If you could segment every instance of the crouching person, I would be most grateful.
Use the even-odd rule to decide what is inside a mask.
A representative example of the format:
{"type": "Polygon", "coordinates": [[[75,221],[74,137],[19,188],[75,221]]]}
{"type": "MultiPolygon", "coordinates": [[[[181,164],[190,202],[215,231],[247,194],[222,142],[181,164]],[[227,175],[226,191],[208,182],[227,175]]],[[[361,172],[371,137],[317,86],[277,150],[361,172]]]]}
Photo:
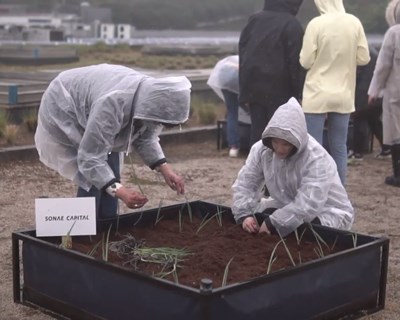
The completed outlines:
{"type": "Polygon", "coordinates": [[[287,103],[279,107],[262,134],[261,139],[253,145],[244,165],[239,172],[237,178],[232,187],[233,191],[233,200],[232,211],[236,222],[241,224],[244,230],[250,233],[266,232],[272,234],[279,234],[283,237],[292,232],[304,223],[318,223],[325,226],[347,230],[351,228],[354,218],[354,211],[345,189],[340,180],[335,162],[325,149],[314,138],[308,134],[304,114],[297,100],[291,98],[287,103]],[[268,199],[263,196],[263,190],[266,186],[270,195],[268,199]]]}

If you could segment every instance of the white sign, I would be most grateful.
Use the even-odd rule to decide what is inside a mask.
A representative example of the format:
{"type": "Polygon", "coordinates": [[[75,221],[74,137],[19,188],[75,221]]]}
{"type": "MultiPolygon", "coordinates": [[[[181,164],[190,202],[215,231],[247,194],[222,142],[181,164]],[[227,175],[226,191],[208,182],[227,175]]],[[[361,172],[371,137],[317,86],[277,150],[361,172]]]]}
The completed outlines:
{"type": "Polygon", "coordinates": [[[36,236],[40,237],[53,236],[64,236],[69,235],[73,236],[78,235],[96,235],[96,218],[95,197],[79,197],[77,198],[43,198],[35,199],[36,232],[36,236]]]}

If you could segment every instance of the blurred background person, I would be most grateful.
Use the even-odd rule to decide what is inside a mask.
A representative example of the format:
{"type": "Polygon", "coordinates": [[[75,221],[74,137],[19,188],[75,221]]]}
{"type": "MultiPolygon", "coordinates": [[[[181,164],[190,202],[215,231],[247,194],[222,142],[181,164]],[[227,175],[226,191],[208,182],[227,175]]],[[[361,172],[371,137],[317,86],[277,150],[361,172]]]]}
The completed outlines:
{"type": "Polygon", "coordinates": [[[251,123],[250,146],[258,141],[263,131],[277,108],[284,103],[291,97],[301,100],[302,89],[304,81],[304,71],[299,64],[299,57],[304,31],[296,16],[303,0],[265,0],[263,10],[250,16],[248,22],[241,32],[239,42],[239,104],[250,111],[251,123]]]}
{"type": "Polygon", "coordinates": [[[385,183],[392,186],[400,187],[400,23],[400,1],[396,0],[389,3],[386,10],[386,19],[390,27],[385,34],[383,41],[377,60],[373,75],[368,92],[369,96],[369,104],[373,104],[377,98],[383,97],[383,111],[382,115],[383,129],[383,142],[391,146],[392,164],[393,174],[385,178],[385,183]]]}
{"type": "Polygon", "coordinates": [[[239,55],[233,55],[224,58],[217,62],[211,73],[207,82],[207,85],[211,87],[216,94],[223,100],[227,108],[226,125],[226,132],[229,151],[229,157],[237,157],[239,154],[240,144],[239,121],[239,77],[238,73],[239,71],[239,55]]]}
{"type": "Polygon", "coordinates": [[[302,105],[306,118],[308,131],[322,146],[325,121],[327,125],[327,138],[330,152],[336,163],[341,181],[345,186],[347,170],[347,140],[350,115],[354,111],[356,78],[356,71],[357,65],[366,65],[370,60],[367,40],[361,22],[357,17],[346,13],[342,0],[313,0],[321,16],[313,18],[307,26],[300,55],[300,63],[307,71],[304,87],[302,105]]]}
{"type": "Polygon", "coordinates": [[[365,66],[359,66],[357,69],[356,92],[355,97],[355,107],[356,111],[351,115],[353,126],[352,137],[349,137],[349,149],[348,156],[350,160],[363,160],[363,154],[369,151],[370,147],[372,144],[372,139],[376,138],[380,147],[380,151],[376,156],[376,158],[381,159],[390,158],[391,154],[390,146],[384,144],[383,141],[382,112],[382,99],[376,99],[372,104],[368,104],[368,90],[373,74],[378,54],[378,50],[371,46],[369,46],[371,61],[365,66]]]}

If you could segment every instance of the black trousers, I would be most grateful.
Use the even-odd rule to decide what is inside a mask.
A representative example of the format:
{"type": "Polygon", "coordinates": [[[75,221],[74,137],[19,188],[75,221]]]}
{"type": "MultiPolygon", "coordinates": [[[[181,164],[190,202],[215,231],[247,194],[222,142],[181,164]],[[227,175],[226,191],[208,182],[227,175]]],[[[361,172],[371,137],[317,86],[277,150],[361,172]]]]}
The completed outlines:
{"type": "Polygon", "coordinates": [[[379,143],[382,150],[390,150],[390,146],[383,145],[383,128],[381,118],[382,111],[382,107],[380,104],[379,106],[369,107],[364,108],[355,112],[352,118],[353,120],[353,145],[349,147],[356,153],[366,153],[369,149],[369,140],[371,134],[376,137],[379,143]]]}
{"type": "MultiPolygon", "coordinates": [[[[255,216],[259,225],[261,225],[267,217],[277,210],[277,208],[268,208],[263,211],[264,212],[259,213],[255,213],[255,216]]],[[[312,224],[316,224],[321,225],[321,222],[319,218],[317,217],[311,221],[312,224]]]]}

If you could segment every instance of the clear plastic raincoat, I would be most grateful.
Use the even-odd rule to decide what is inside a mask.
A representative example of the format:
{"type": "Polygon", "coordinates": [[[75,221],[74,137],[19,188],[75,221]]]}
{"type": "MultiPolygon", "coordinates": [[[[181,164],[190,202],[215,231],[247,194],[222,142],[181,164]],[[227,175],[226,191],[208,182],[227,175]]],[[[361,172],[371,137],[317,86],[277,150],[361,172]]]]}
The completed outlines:
{"type": "Polygon", "coordinates": [[[35,142],[41,161],[49,167],[57,171],[63,176],[73,181],[85,190],[89,190],[92,185],[100,189],[115,178],[113,172],[106,162],[109,152],[130,152],[132,146],[147,165],[153,168],[164,156],[158,137],[162,129],[161,123],[174,125],[183,123],[188,119],[190,104],[190,81],[185,77],[152,78],[127,67],[115,65],[102,64],[68,70],[60,73],[51,83],[43,95],[39,110],[38,126],[35,136],[35,142]]]}
{"type": "Polygon", "coordinates": [[[220,98],[224,100],[222,90],[227,90],[234,93],[239,94],[239,56],[234,54],[233,56],[229,56],[221,60],[216,64],[209,77],[207,83],[220,98]]]}
{"type": "Polygon", "coordinates": [[[295,146],[297,150],[293,155],[283,160],[275,156],[273,150],[264,145],[262,140],[253,145],[245,164],[241,169],[233,186],[233,201],[232,212],[237,221],[256,212],[261,212],[267,208],[279,208],[269,218],[271,223],[282,236],[287,235],[305,222],[309,222],[318,217],[322,225],[343,229],[350,229],[353,222],[354,211],[339,177],[335,162],[323,147],[307,133],[305,117],[301,107],[295,98],[291,98],[287,103],[278,108],[262,135],[263,140],[274,137],[286,140],[295,146]],[[265,184],[272,199],[268,201],[262,200],[262,189],[265,184]]]}
{"type": "Polygon", "coordinates": [[[375,97],[383,97],[383,107],[382,120],[384,124],[383,129],[383,143],[389,145],[395,145],[400,144],[400,54],[400,1],[393,1],[389,3],[386,12],[386,19],[390,27],[385,34],[375,67],[374,74],[369,87],[368,94],[375,97]]]}

